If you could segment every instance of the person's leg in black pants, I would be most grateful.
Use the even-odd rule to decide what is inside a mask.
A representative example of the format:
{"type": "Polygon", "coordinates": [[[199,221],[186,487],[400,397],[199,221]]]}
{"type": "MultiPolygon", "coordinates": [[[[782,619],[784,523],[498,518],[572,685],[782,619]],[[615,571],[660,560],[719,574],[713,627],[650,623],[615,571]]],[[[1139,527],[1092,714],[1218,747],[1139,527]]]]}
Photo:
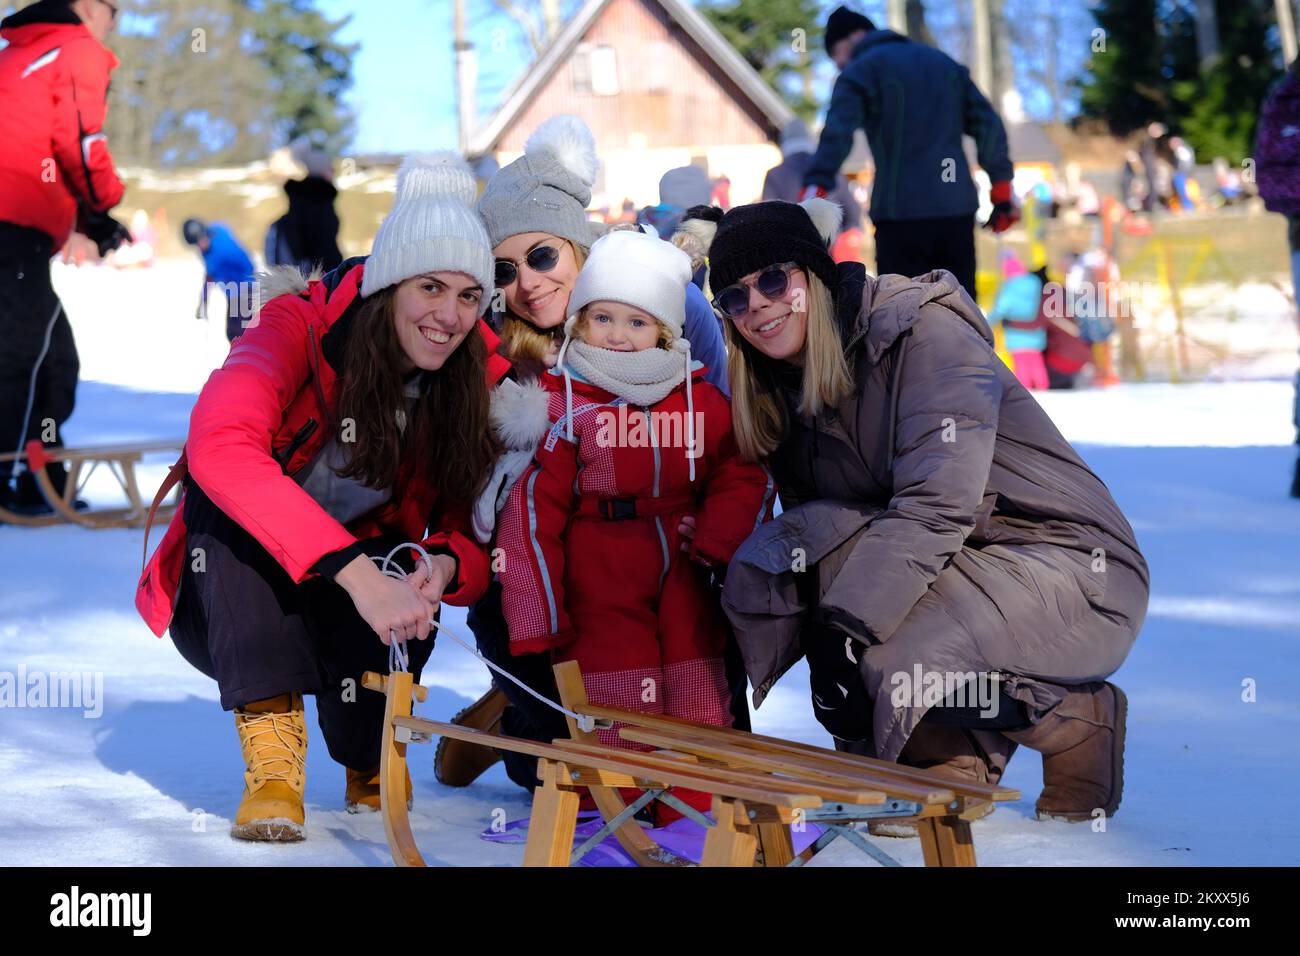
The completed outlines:
{"type": "Polygon", "coordinates": [[[971,297],[975,297],[975,256],[974,219],[973,215],[930,219],[883,221],[875,223],[877,274],[896,274],[913,277],[938,269],[950,270],[971,297]]]}
{"type": "MultiPolygon", "coordinates": [[[[77,356],[71,330],[50,280],[50,260],[53,251],[50,237],[38,230],[0,222],[0,348],[0,454],[21,451],[18,443],[42,438],[43,423],[50,418],[55,426],[52,445],[58,440],[61,427],[73,410],[78,370],[77,356]],[[42,360],[47,330],[51,341],[42,360]],[[32,376],[40,359],[34,390],[32,376]],[[29,392],[32,396],[31,412],[27,413],[29,392]]],[[[36,504],[42,501],[30,477],[23,482],[22,504],[36,504]]],[[[13,461],[0,462],[0,486],[6,485],[14,472],[13,461]]]]}
{"type": "MultiPolygon", "coordinates": [[[[187,563],[182,576],[180,597],[169,633],[184,659],[219,683],[222,708],[230,710],[291,692],[317,695],[319,725],[332,758],[357,771],[372,771],[379,763],[384,697],[359,685],[364,670],[388,671],[388,650],[356,611],[345,590],[321,578],[297,585],[256,540],[216,507],[193,480],[187,482],[184,515],[187,527],[187,563]]],[[[433,639],[408,644],[410,670],[417,679],[432,650],[433,639]]],[[[367,553],[383,556],[400,541],[377,538],[367,542],[367,553]]],[[[395,557],[408,572],[414,566],[408,552],[395,557]]]]}

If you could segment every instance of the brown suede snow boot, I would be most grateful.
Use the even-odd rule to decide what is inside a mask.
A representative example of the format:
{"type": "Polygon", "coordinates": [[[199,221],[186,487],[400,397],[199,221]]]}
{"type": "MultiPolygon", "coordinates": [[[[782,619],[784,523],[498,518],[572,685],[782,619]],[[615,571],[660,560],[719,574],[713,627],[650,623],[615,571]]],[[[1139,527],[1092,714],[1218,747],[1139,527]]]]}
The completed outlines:
{"type": "Polygon", "coordinates": [[[1127,709],[1127,698],[1120,688],[1106,681],[1072,687],[1066,698],[1034,725],[1024,730],[1006,732],[1009,738],[1043,754],[1044,787],[1036,805],[1037,818],[1080,822],[1093,820],[1097,809],[1112,817],[1120,804],[1123,786],[1123,762],[1127,709]]]}
{"type": "MultiPolygon", "coordinates": [[[[996,784],[1000,779],[1017,745],[999,732],[967,729],[921,722],[914,729],[898,758],[899,764],[920,769],[930,770],[958,781],[996,784]]],[[[915,822],[905,821],[877,820],[868,823],[868,832],[877,836],[908,838],[918,836],[915,822]]],[[[993,812],[994,803],[979,803],[961,816],[968,820],[981,819],[993,812]]]]}
{"type": "MultiPolygon", "coordinates": [[[[497,750],[469,742],[441,737],[435,751],[434,768],[436,779],[447,786],[458,787],[468,786],[502,757],[497,750]]],[[[452,719],[452,723],[499,734],[502,714],[508,704],[507,696],[494,685],[479,699],[461,711],[452,719]]]]}
{"type": "MultiPolygon", "coordinates": [[[[367,772],[346,768],[345,810],[350,813],[378,812],[381,808],[380,770],[377,766],[374,770],[367,772]]],[[[405,787],[407,810],[411,809],[413,805],[411,776],[408,767],[405,774],[405,787]]]]}

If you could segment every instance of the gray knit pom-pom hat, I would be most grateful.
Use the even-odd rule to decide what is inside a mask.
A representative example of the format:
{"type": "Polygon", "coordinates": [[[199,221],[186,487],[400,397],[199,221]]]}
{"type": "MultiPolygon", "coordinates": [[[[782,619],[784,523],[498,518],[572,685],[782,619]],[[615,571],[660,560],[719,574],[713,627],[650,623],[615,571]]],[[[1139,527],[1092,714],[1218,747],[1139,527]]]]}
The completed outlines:
{"type": "Polygon", "coordinates": [[[541,124],[526,141],[524,155],[499,170],[488,182],[477,206],[494,248],[511,236],[531,232],[547,233],[568,240],[586,249],[604,232],[604,225],[589,221],[585,211],[590,201],[598,167],[594,136],[583,121],[576,116],[558,115],[541,124]]]}

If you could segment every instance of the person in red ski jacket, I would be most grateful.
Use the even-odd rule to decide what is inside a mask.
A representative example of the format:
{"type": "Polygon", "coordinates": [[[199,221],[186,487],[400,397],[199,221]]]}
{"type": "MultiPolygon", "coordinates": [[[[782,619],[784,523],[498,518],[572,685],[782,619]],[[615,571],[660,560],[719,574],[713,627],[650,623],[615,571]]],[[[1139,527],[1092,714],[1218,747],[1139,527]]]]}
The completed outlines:
{"type": "Polygon", "coordinates": [[[192,414],[186,450],[164,488],[184,477],[183,504],[138,583],[136,606],[156,635],[170,627],[172,641],[187,661],[218,681],[223,709],[234,710],[248,772],[232,835],[253,841],[302,839],[305,733],[302,694],[316,693],[319,722],[332,757],[347,768],[347,808],[377,809],[383,699],[357,687],[364,670],[387,671],[390,639],[409,641],[409,667],[417,677],[431,650],[429,621],[441,601],[467,606],[481,596],[490,578],[486,550],[473,539],[468,513],[497,456],[488,418],[488,388],[508,367],[504,359],[489,359],[497,339],[481,321],[493,287],[493,258],[485,230],[473,208],[474,178],[456,153],[409,159],[398,173],[397,196],[366,260],[349,260],[327,278],[298,281],[296,291],[271,298],[202,390],[192,414]],[[410,579],[386,577],[371,559],[392,553],[410,579]],[[404,542],[419,542],[432,558],[418,563],[404,542]]]}
{"type": "MultiPolygon", "coordinates": [[[[51,283],[50,261],[75,228],[95,241],[101,256],[130,238],[127,230],[107,213],[122,199],[124,188],[116,173],[103,131],[109,75],[119,62],[105,44],[118,8],[107,0],[41,0],[0,21],[0,36],[8,43],[0,52],[0,239],[0,419],[0,454],[16,452],[30,439],[52,447],[61,444],[59,434],[75,405],[79,360],[72,329],[51,283]]],[[[0,460],[0,505],[31,515],[50,510],[29,472],[21,473],[13,490],[8,486],[15,463],[0,460]]],[[[61,493],[66,477],[61,462],[47,467],[61,493]]]]}
{"type": "MultiPolygon", "coordinates": [[[[775,487],[764,468],[741,460],[732,434],[730,404],[690,358],[689,342],[683,337],[683,292],[691,276],[690,258],[674,246],[641,231],[619,231],[597,240],[574,285],[558,367],[525,388],[533,398],[519,400],[516,419],[542,422],[533,463],[515,483],[498,520],[503,605],[512,655],[550,650],[554,661],[577,660],[589,699],[612,706],[731,727],[731,693],[723,670],[728,627],[709,573],[726,565],[737,546],[769,515],[775,487]],[[686,516],[696,518],[693,542],[678,531],[686,516]],[[526,407],[529,401],[545,405],[545,417],[526,407]]],[[[644,749],[621,740],[616,729],[599,731],[606,744],[644,749]]]]}

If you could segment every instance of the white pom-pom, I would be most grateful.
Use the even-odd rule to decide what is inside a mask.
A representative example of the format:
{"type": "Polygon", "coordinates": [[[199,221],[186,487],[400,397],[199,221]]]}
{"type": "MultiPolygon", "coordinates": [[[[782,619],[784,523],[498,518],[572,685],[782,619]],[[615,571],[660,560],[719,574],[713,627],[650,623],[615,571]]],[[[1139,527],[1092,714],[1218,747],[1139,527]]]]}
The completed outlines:
{"type": "Polygon", "coordinates": [[[701,218],[691,218],[681,222],[671,239],[672,244],[681,249],[694,259],[706,257],[716,234],[718,226],[717,222],[701,218]]]}
{"type": "Polygon", "coordinates": [[[528,138],[525,144],[525,153],[530,155],[542,150],[550,150],[561,164],[589,187],[595,183],[598,167],[595,138],[587,126],[578,116],[563,114],[552,117],[540,125],[528,138]]]}
{"type": "Polygon", "coordinates": [[[824,240],[828,244],[835,238],[843,218],[843,211],[838,203],[819,197],[811,197],[800,204],[808,213],[815,227],[824,240]]]}
{"type": "Polygon", "coordinates": [[[444,197],[472,205],[477,197],[477,188],[473,174],[465,160],[457,152],[448,150],[429,153],[419,153],[408,156],[398,171],[396,193],[398,201],[432,197],[444,197]]]}
{"type": "Polygon", "coordinates": [[[490,414],[497,436],[505,448],[512,450],[535,449],[549,428],[548,408],[549,394],[537,384],[531,382],[521,385],[506,378],[493,392],[490,403],[490,414]]]}

